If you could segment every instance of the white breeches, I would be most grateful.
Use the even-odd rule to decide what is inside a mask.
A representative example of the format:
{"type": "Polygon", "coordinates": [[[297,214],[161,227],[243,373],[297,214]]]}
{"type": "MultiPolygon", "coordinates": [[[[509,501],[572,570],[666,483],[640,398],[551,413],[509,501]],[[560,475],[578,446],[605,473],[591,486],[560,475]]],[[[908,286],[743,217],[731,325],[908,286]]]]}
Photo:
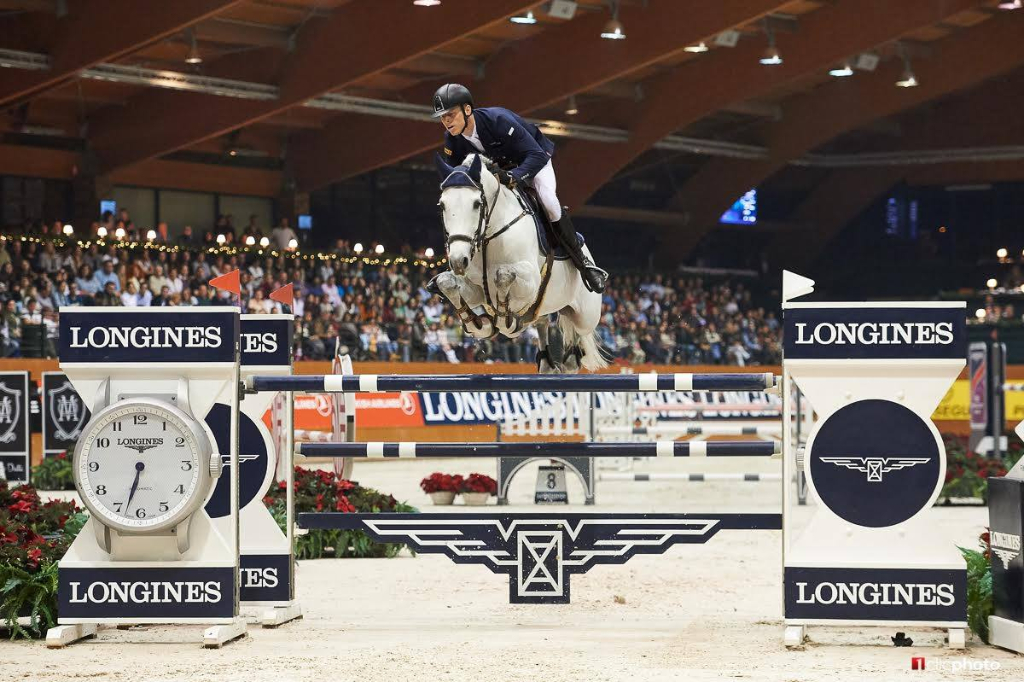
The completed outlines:
{"type": "Polygon", "coordinates": [[[551,160],[549,160],[545,166],[532,178],[531,183],[534,188],[549,220],[553,223],[561,218],[562,208],[556,193],[556,187],[557,183],[551,160]]]}

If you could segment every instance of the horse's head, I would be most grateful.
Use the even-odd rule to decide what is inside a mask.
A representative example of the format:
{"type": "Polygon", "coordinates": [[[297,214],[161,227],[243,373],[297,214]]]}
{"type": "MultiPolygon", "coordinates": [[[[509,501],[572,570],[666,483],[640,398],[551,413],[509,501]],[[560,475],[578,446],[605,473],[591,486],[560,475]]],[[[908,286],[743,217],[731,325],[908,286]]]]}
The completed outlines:
{"type": "Polygon", "coordinates": [[[439,174],[442,178],[440,199],[438,205],[446,240],[446,247],[450,268],[458,275],[464,274],[481,243],[486,232],[488,221],[501,186],[490,171],[485,169],[482,157],[476,154],[468,155],[461,166],[451,167],[439,155],[435,158],[439,174]]]}

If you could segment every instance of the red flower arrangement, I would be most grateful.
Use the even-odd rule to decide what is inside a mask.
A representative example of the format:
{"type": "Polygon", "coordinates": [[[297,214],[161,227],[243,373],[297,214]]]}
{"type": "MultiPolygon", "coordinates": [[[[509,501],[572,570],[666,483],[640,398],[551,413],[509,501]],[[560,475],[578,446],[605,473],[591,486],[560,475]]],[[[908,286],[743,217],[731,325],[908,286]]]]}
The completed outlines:
{"type": "Polygon", "coordinates": [[[435,472],[428,477],[421,480],[420,485],[421,489],[426,493],[443,492],[452,492],[457,493],[461,491],[464,481],[462,475],[452,475],[435,472]]]}
{"type": "Polygon", "coordinates": [[[487,493],[491,495],[496,495],[497,491],[497,485],[495,479],[483,474],[475,473],[471,473],[467,478],[462,481],[460,492],[467,493],[465,492],[487,493]]]}

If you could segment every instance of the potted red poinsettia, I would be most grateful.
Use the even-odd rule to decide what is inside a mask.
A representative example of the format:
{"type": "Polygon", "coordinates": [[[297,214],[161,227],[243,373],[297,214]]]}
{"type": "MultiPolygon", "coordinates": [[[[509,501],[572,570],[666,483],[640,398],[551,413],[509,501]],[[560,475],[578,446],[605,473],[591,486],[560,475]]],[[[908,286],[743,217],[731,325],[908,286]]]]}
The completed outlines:
{"type": "Polygon", "coordinates": [[[453,504],[455,495],[459,493],[463,483],[463,479],[461,475],[452,475],[435,472],[428,477],[423,479],[420,484],[421,488],[430,496],[434,504],[439,505],[449,505],[453,504]]]}
{"type": "Polygon", "coordinates": [[[473,506],[478,506],[487,504],[489,496],[497,494],[497,485],[495,479],[483,474],[473,473],[462,481],[461,490],[465,504],[473,506]]]}

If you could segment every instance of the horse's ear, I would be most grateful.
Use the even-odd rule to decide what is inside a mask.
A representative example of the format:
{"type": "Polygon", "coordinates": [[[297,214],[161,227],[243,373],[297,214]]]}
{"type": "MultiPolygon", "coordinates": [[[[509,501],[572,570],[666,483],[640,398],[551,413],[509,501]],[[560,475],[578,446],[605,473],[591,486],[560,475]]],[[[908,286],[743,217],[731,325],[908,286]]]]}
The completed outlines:
{"type": "Polygon", "coordinates": [[[454,170],[439,153],[435,153],[435,165],[441,181],[448,177],[454,170]]]}
{"type": "Polygon", "coordinates": [[[480,154],[476,154],[472,163],[469,169],[469,175],[473,181],[479,184],[481,179],[482,162],[480,154]]]}

